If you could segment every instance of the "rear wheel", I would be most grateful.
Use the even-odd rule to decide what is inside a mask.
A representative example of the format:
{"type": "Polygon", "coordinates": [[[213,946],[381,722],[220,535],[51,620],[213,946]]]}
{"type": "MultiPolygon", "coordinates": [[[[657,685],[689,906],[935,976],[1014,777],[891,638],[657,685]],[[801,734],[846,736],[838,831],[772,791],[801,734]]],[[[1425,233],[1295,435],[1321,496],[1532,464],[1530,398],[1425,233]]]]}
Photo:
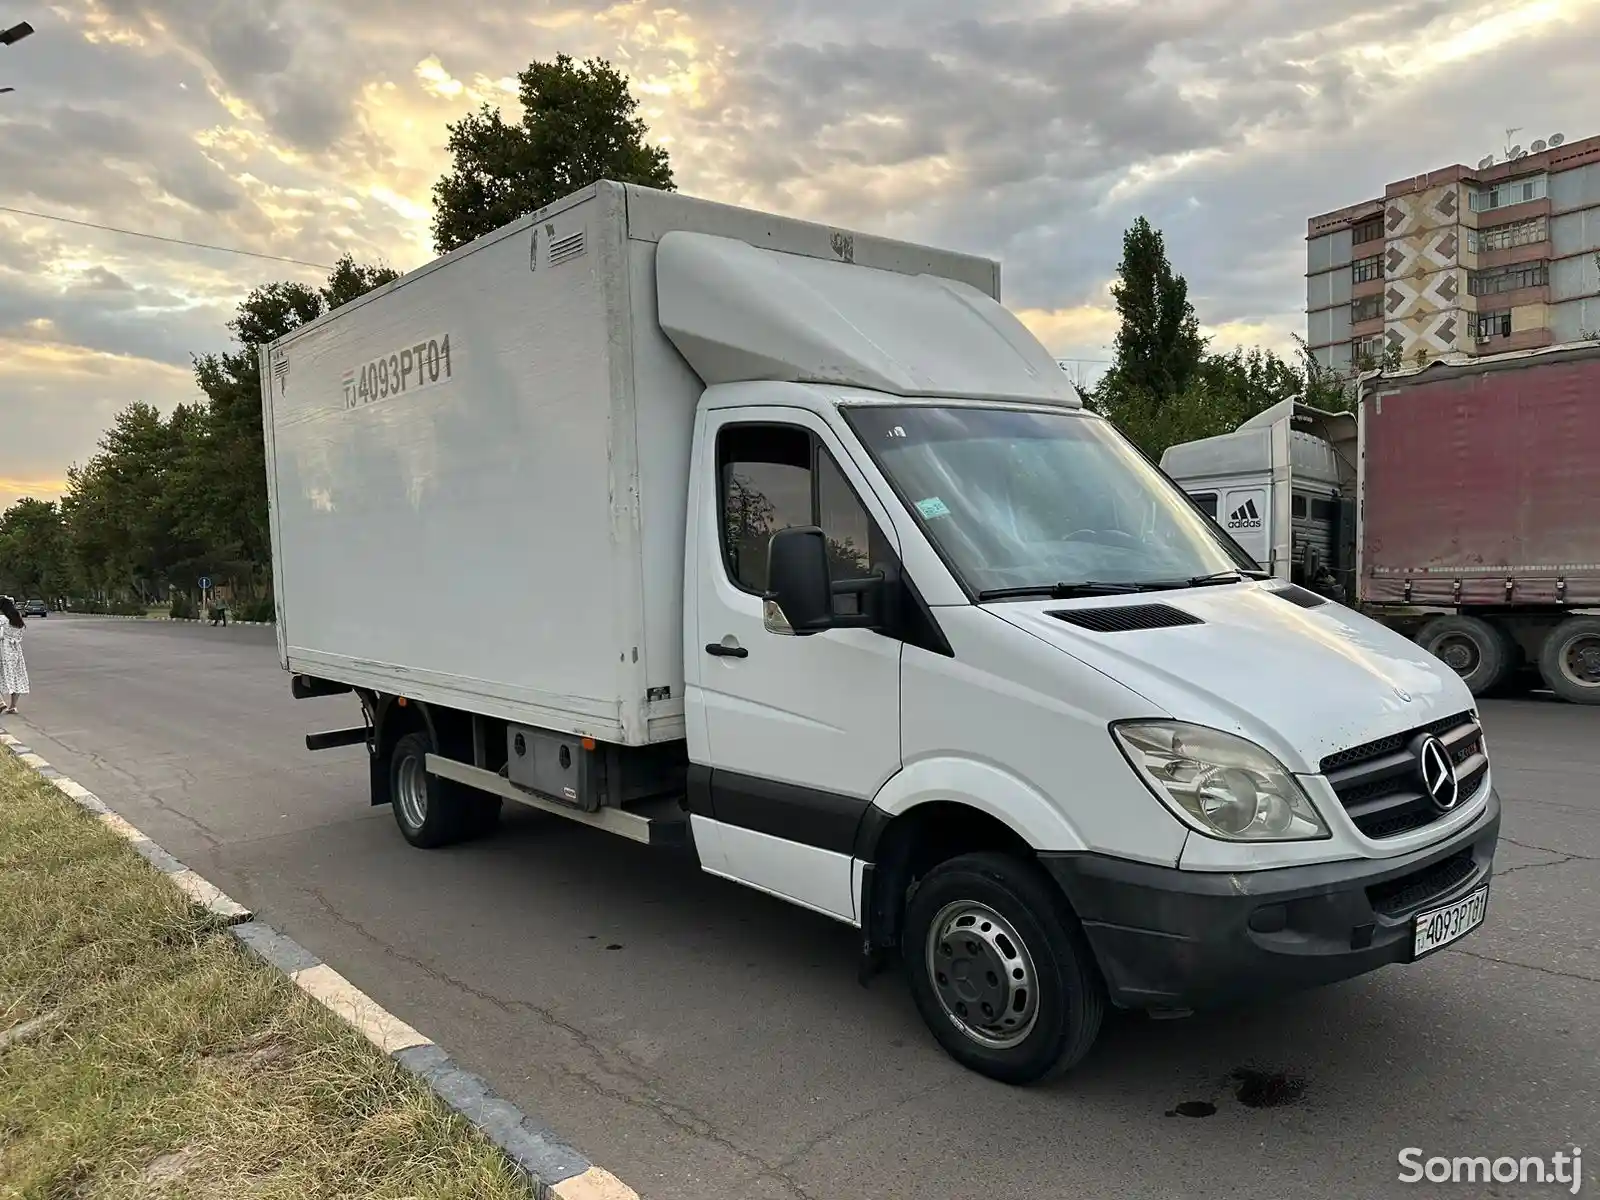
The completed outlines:
{"type": "Polygon", "coordinates": [[[1567,619],[1550,631],[1541,647],[1540,670],[1545,682],[1558,697],[1571,703],[1600,704],[1600,617],[1576,616],[1567,619]]]}
{"type": "Polygon", "coordinates": [[[930,871],[919,884],[907,910],[902,939],[902,958],[919,1011],[938,1041],[955,1060],[980,1073],[1006,1083],[1029,1084],[1053,1077],[1077,1065],[1093,1045],[1104,1015],[1105,993],[1092,954],[1064,897],[1035,863],[998,853],[976,853],[951,859],[930,871]]]}
{"type": "Polygon", "coordinates": [[[437,848],[491,832],[499,820],[500,799],[482,794],[426,772],[426,755],[433,752],[431,738],[424,732],[413,732],[398,739],[390,761],[390,798],[396,822],[407,841],[420,848],[437,848]]]}
{"type": "Polygon", "coordinates": [[[1508,635],[1487,621],[1471,616],[1450,615],[1438,617],[1427,623],[1417,635],[1416,642],[1456,671],[1474,696],[1480,696],[1492,690],[1502,682],[1517,661],[1516,648],[1508,635]]]}

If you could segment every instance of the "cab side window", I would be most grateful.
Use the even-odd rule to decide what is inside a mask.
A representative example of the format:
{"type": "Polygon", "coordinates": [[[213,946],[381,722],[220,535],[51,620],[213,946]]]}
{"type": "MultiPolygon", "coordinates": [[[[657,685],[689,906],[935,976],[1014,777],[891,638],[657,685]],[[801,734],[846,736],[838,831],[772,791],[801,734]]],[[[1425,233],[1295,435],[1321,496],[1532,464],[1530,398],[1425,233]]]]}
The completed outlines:
{"type": "MultiPolygon", "coordinates": [[[[717,443],[724,561],[731,581],[744,590],[759,594],[768,588],[768,553],[771,536],[786,527],[816,525],[824,531],[833,578],[852,579],[870,575],[874,564],[884,564],[892,555],[887,542],[830,453],[806,429],[780,425],[740,425],[723,428],[717,443]]],[[[835,610],[842,615],[857,612],[857,596],[835,597],[835,610]]]]}
{"type": "Polygon", "coordinates": [[[1218,497],[1216,493],[1197,493],[1191,497],[1197,506],[1207,515],[1215,519],[1218,512],[1218,497]]]}

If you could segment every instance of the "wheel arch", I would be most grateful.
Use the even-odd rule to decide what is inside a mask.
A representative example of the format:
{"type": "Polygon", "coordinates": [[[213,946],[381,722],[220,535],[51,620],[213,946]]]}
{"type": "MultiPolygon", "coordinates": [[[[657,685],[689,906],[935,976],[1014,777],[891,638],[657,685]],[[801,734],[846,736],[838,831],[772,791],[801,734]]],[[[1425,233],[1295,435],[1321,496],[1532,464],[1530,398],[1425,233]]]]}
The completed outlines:
{"type": "Polygon", "coordinates": [[[359,695],[373,725],[371,764],[372,805],[390,803],[389,765],[395,746],[402,737],[414,732],[425,732],[438,753],[454,758],[471,757],[472,735],[472,719],[470,715],[456,710],[390,694],[361,691],[359,695]]]}
{"type": "Polygon", "coordinates": [[[948,758],[924,760],[899,774],[882,789],[860,821],[854,851],[855,859],[864,864],[858,905],[863,933],[869,948],[891,948],[897,943],[907,900],[918,879],[938,863],[974,850],[996,850],[1031,859],[1040,850],[1079,850],[1087,848],[1077,830],[1043,795],[1019,778],[988,763],[948,758]]]}

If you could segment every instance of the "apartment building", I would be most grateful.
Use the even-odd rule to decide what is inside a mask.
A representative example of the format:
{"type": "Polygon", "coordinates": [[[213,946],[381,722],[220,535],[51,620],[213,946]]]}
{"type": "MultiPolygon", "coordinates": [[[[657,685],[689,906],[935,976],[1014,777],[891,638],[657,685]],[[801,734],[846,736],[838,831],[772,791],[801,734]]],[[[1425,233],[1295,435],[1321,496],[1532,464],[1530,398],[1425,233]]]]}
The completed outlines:
{"type": "Polygon", "coordinates": [[[1383,196],[1310,218],[1307,231],[1307,341],[1318,361],[1341,372],[1395,353],[1408,365],[1452,353],[1487,354],[1577,340],[1600,330],[1600,136],[1551,146],[1535,141],[1532,153],[1480,167],[1451,166],[1389,184],[1383,196]]]}

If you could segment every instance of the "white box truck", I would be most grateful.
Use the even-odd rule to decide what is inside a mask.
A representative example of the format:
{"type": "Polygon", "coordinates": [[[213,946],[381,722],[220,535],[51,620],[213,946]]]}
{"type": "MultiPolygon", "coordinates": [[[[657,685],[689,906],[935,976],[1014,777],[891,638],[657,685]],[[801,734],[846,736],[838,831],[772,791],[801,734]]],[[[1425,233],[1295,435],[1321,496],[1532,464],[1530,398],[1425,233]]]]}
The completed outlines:
{"type": "Polygon", "coordinates": [[[1000,304],[996,263],[606,182],[496,231],[297,330],[261,352],[280,657],[297,696],[355,693],[363,722],[307,738],[308,747],[365,744],[373,804],[390,804],[403,836],[424,849],[490,832],[506,799],[689,856],[702,868],[861,929],[864,977],[897,950],[919,1009],[946,1051],[1001,1081],[1032,1082],[1068,1068],[1090,1049],[1107,1003],[1169,1015],[1415,960],[1467,934],[1483,920],[1500,816],[1476,708],[1457,675],[1411,642],[1348,610],[1270,578],[1106,422],[1085,410],[1048,352],[1000,304]]]}

